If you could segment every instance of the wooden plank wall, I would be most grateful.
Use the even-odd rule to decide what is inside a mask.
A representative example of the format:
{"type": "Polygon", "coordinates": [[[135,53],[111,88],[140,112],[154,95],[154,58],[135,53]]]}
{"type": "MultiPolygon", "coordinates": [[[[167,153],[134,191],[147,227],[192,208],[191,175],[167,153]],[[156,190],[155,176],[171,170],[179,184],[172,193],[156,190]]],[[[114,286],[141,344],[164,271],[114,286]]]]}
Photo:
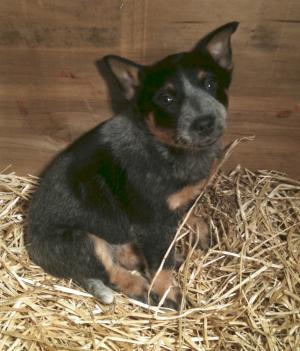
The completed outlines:
{"type": "Polygon", "coordinates": [[[29,173],[36,174],[59,151],[83,132],[112,115],[111,102],[104,79],[100,76],[94,64],[95,60],[109,53],[119,54],[144,63],[152,62],[170,53],[189,49],[206,32],[228,21],[237,20],[241,22],[240,28],[233,38],[235,69],[234,81],[231,91],[230,120],[225,142],[240,136],[256,135],[256,141],[238,147],[227,166],[232,167],[239,163],[252,169],[278,169],[300,179],[300,0],[233,0],[226,2],[222,0],[190,0],[185,2],[180,0],[47,0],[1,0],[0,5],[0,169],[11,163],[19,174],[29,173]]]}

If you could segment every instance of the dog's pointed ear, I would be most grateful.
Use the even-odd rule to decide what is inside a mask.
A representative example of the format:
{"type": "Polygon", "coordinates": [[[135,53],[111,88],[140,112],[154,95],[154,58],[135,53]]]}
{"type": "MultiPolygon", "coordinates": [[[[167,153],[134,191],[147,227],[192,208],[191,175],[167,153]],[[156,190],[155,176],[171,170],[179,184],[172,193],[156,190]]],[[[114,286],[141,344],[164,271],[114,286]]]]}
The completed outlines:
{"type": "Polygon", "coordinates": [[[142,70],[143,66],[136,63],[127,59],[117,56],[113,55],[109,55],[104,57],[104,61],[109,67],[112,72],[117,79],[123,90],[125,94],[126,100],[131,100],[134,96],[137,88],[140,84],[140,71],[142,70]]]}
{"type": "Polygon", "coordinates": [[[230,22],[216,29],[208,34],[203,38],[199,41],[194,50],[198,51],[199,50],[208,52],[217,63],[222,67],[228,70],[232,70],[232,59],[231,40],[231,36],[236,30],[240,22],[230,22]]]}

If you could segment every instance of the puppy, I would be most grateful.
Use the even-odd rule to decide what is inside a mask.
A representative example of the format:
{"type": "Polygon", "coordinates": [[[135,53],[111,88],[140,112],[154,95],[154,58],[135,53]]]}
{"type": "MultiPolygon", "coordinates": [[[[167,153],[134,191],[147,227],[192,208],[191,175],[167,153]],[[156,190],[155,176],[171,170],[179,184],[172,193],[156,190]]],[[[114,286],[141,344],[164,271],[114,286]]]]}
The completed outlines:
{"type": "MultiPolygon", "coordinates": [[[[114,300],[113,289],[143,301],[147,301],[149,285],[174,237],[178,222],[201,188],[202,183],[208,176],[212,165],[218,154],[220,137],[225,129],[228,100],[227,94],[231,79],[232,65],[230,40],[238,25],[237,21],[222,26],[205,36],[191,51],[173,54],[150,66],[141,65],[117,56],[108,56],[104,59],[119,82],[129,102],[128,108],[120,114],[98,126],[81,137],[55,158],[41,176],[40,184],[32,199],[29,211],[26,244],[31,259],[52,275],[71,278],[104,303],[109,304],[114,300]],[[145,267],[149,276],[132,274],[131,270],[145,267]]],[[[152,304],[156,303],[167,292],[165,306],[177,307],[180,300],[180,290],[173,286],[172,273],[175,263],[173,249],[166,259],[163,270],[157,275],[150,296],[152,304]]],[[[205,235],[203,244],[207,245],[205,235]]]]}

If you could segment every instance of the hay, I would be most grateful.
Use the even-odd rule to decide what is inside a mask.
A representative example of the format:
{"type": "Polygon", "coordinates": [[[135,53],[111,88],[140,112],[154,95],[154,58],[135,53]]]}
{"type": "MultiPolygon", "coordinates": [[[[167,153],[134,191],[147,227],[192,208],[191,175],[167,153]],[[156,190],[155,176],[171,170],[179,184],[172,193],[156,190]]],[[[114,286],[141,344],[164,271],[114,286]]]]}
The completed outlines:
{"type": "Polygon", "coordinates": [[[208,217],[213,239],[217,244],[205,254],[195,248],[196,230],[185,225],[181,226],[177,236],[177,250],[186,256],[177,276],[184,295],[180,312],[159,308],[151,307],[118,294],[114,306],[103,305],[71,282],[54,278],[46,274],[29,260],[23,245],[23,231],[27,202],[38,181],[33,177],[20,177],[12,173],[3,172],[0,176],[0,297],[0,350],[6,351],[19,350],[214,350],[265,350],[276,351],[300,349],[300,182],[286,178],[282,173],[263,171],[255,173],[248,170],[238,168],[228,176],[219,172],[193,208],[195,215],[208,217]]]}

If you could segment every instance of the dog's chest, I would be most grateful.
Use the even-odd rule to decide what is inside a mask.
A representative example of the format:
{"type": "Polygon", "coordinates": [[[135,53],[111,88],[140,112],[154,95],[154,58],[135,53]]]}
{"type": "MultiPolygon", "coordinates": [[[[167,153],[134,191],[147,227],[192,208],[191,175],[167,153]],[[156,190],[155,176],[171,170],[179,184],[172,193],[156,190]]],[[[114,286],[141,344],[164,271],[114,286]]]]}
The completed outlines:
{"type": "Polygon", "coordinates": [[[201,179],[206,179],[209,175],[210,171],[213,161],[217,158],[218,152],[218,147],[216,146],[206,151],[190,154],[182,155],[174,160],[173,167],[173,174],[175,178],[184,184],[187,185],[193,184],[201,179]]]}
{"type": "Polygon", "coordinates": [[[204,154],[197,155],[193,155],[185,159],[185,161],[175,165],[174,175],[177,179],[182,181],[183,185],[179,187],[174,191],[168,194],[166,201],[168,206],[171,211],[177,210],[183,208],[196,198],[201,191],[207,179],[212,171],[213,170],[216,158],[216,152],[212,151],[204,154]]]}

